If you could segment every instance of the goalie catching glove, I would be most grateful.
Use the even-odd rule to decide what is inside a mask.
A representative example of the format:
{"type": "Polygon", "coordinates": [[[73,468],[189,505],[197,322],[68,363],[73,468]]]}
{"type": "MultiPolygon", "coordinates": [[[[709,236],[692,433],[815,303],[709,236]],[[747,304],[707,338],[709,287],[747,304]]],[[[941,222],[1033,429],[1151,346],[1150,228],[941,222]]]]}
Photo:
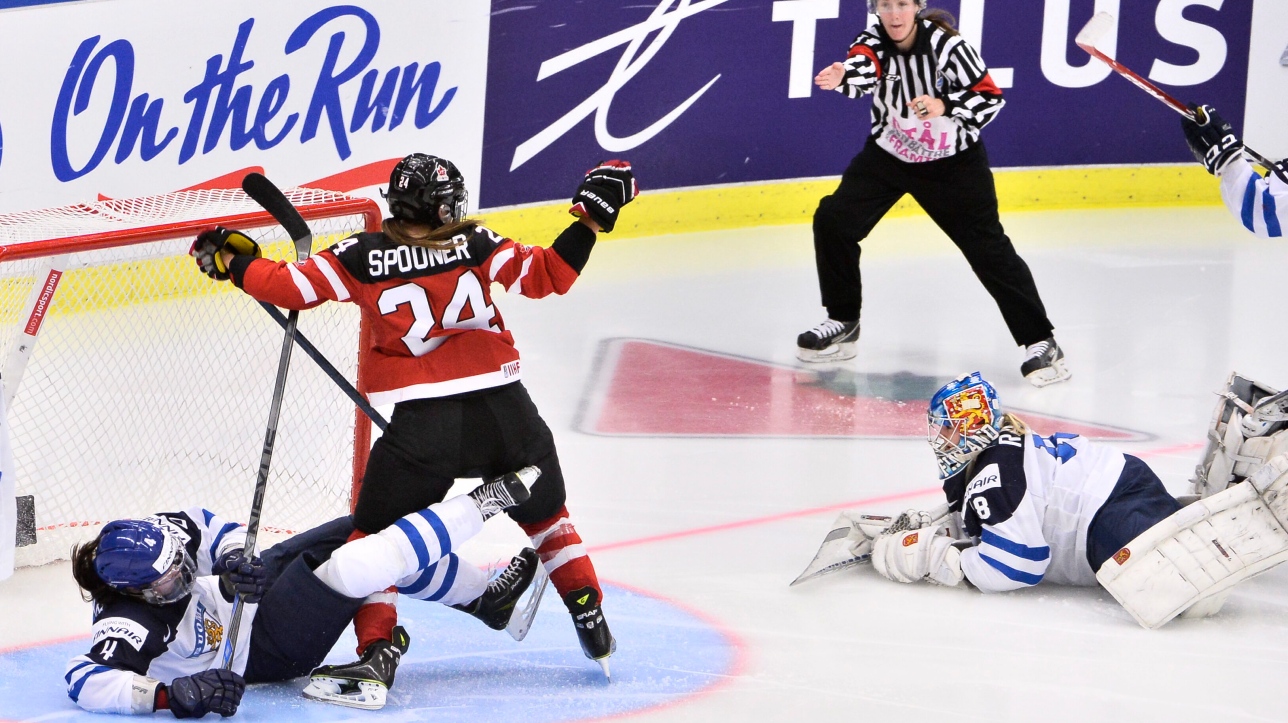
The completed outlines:
{"type": "Polygon", "coordinates": [[[611,232],[615,225],[620,208],[634,199],[639,192],[629,161],[609,160],[588,171],[572,199],[572,206],[569,211],[574,217],[591,219],[605,232],[611,232]]]}
{"type": "Polygon", "coordinates": [[[199,269],[211,278],[217,280],[228,280],[231,276],[219,252],[227,251],[235,255],[246,255],[261,259],[262,251],[257,243],[241,231],[226,229],[222,227],[215,227],[201,232],[194,241],[188,253],[195,259],[199,269]]]}
{"type": "MultiPolygon", "coordinates": [[[[955,546],[953,537],[940,533],[943,528],[939,525],[931,525],[915,529],[907,529],[882,533],[873,541],[872,562],[878,573],[890,580],[906,583],[912,583],[924,580],[947,586],[954,586],[960,583],[964,577],[960,561],[960,550],[955,546]]],[[[926,514],[913,512],[908,514],[926,514]]]]}

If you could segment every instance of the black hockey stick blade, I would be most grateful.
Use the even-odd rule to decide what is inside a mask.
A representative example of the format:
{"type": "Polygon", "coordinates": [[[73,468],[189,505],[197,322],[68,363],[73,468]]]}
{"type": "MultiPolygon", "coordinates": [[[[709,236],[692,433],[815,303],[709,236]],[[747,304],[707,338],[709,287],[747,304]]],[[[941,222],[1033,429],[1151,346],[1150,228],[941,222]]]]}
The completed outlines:
{"type": "Polygon", "coordinates": [[[297,261],[302,261],[308,258],[311,253],[312,243],[312,233],[300,213],[274,183],[261,174],[252,172],[243,177],[242,190],[268,212],[286,231],[293,241],[296,252],[297,261]]]}

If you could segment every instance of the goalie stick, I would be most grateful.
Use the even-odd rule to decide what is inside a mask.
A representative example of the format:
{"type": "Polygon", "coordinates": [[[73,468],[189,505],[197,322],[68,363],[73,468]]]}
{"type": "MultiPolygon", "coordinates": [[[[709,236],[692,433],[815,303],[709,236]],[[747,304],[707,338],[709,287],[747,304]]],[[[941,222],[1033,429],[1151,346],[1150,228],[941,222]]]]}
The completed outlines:
{"type": "MultiPolygon", "coordinates": [[[[1105,63],[1113,70],[1138,87],[1170,107],[1183,116],[1201,125],[1207,124],[1206,116],[1197,114],[1185,104],[1097,48],[1097,42],[1105,36],[1116,24],[1115,16],[1106,12],[1100,12],[1087,22],[1075,38],[1075,43],[1093,57],[1105,63]]],[[[1276,164],[1244,144],[1243,151],[1250,158],[1288,182],[1287,178],[1277,169],[1276,164]]]]}
{"type": "MultiPolygon", "coordinates": [[[[288,316],[270,408],[265,437],[247,528],[243,553],[248,558],[253,556],[271,461],[290,360],[295,341],[299,311],[293,309],[288,316]]],[[[300,214],[280,190],[268,179],[259,173],[250,173],[243,178],[242,189],[281,224],[293,241],[297,262],[308,260],[312,248],[312,233],[300,214]]],[[[231,620],[224,645],[222,668],[231,671],[244,603],[239,593],[234,600],[231,620]]]]}
{"type": "MultiPolygon", "coordinates": [[[[912,529],[906,516],[901,514],[897,517],[864,514],[856,515],[843,511],[838,517],[825,537],[817,553],[801,574],[788,585],[792,586],[871,561],[872,540],[880,534],[912,529]]],[[[931,517],[930,525],[938,524],[950,518],[949,504],[945,503],[922,515],[931,517]]],[[[918,529],[927,525],[919,524],[918,529]]]]}

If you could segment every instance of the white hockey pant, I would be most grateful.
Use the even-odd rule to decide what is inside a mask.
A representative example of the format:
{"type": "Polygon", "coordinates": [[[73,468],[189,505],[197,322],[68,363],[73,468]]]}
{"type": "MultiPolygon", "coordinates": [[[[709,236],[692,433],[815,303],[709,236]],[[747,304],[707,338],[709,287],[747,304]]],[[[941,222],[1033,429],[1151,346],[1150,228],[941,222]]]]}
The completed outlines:
{"type": "Polygon", "coordinates": [[[1247,480],[1187,506],[1145,531],[1103,564],[1096,578],[1142,626],[1154,630],[1189,609],[1192,615],[1215,613],[1230,587],[1288,559],[1288,454],[1271,459],[1247,480]]]}
{"type": "MultiPolygon", "coordinates": [[[[449,555],[453,549],[482,530],[483,519],[474,501],[467,496],[461,495],[403,517],[379,533],[346,543],[335,551],[330,558],[315,570],[315,574],[335,591],[352,598],[363,598],[418,575],[449,555]]],[[[468,564],[457,567],[474,567],[468,564]]]]}

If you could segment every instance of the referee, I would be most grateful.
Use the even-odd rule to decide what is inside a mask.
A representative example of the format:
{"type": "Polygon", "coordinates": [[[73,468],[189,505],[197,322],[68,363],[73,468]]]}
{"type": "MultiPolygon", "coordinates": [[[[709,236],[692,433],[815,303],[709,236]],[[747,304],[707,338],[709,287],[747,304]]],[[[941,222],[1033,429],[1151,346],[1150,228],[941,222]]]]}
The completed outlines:
{"type": "Polygon", "coordinates": [[[825,68],[815,77],[816,86],[855,98],[872,93],[872,131],[862,151],[849,164],[836,191],[821,200],[813,220],[815,253],[821,296],[829,318],[798,337],[798,358],[811,363],[850,359],[856,355],[861,303],[860,243],[879,221],[905,194],[910,194],[963,253],[977,277],[995,300],[1016,343],[1027,350],[1020,372],[1037,387],[1070,378],[1031,273],[1002,228],[992,173],[980,133],[1005,103],[978,53],[959,36],[950,13],[925,9],[925,0],[869,0],[869,8],[880,21],[860,34],[850,48],[847,60],[825,68]]]}

